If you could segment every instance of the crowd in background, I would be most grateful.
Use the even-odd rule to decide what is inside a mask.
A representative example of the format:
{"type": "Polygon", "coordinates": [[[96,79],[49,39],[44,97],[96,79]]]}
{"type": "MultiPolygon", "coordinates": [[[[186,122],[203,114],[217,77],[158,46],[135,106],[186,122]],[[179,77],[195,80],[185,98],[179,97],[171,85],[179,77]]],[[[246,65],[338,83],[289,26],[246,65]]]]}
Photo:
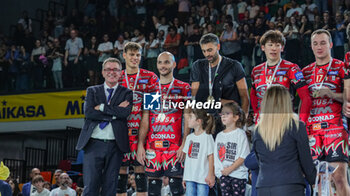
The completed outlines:
{"type": "Polygon", "coordinates": [[[278,29],[283,33],[287,40],[283,55],[284,59],[297,63],[302,68],[314,61],[310,45],[310,36],[313,31],[320,28],[327,29],[332,33],[333,41],[333,57],[342,60],[349,47],[345,29],[350,21],[350,5],[348,1],[299,0],[223,0],[219,1],[209,0],[125,0],[121,1],[107,0],[87,0],[83,10],[49,10],[40,28],[40,34],[33,34],[32,21],[25,10],[18,21],[16,31],[11,35],[0,34],[0,93],[17,92],[24,92],[51,89],[84,88],[101,82],[101,63],[107,58],[113,56],[124,62],[122,55],[125,43],[132,41],[140,43],[144,49],[142,59],[141,67],[156,72],[156,58],[161,51],[168,51],[175,55],[177,63],[176,75],[188,76],[193,62],[203,56],[198,42],[202,35],[208,33],[216,33],[220,38],[222,55],[230,57],[241,62],[248,78],[253,67],[265,61],[265,57],[258,44],[259,37],[269,29],[278,29]]]}

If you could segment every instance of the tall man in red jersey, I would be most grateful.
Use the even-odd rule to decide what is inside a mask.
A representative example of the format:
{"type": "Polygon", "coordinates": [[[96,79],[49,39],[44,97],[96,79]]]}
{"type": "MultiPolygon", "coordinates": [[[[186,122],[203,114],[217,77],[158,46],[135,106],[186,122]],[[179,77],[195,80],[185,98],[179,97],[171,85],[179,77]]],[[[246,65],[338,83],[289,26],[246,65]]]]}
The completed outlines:
{"type": "Polygon", "coordinates": [[[169,102],[176,103],[184,102],[190,99],[191,92],[189,84],[176,79],[173,76],[173,71],[176,66],[175,58],[170,52],[163,52],[158,56],[157,63],[157,67],[160,74],[159,86],[161,97],[161,102],[160,109],[155,109],[149,110],[149,129],[142,129],[139,136],[138,157],[138,161],[146,166],[146,173],[149,178],[149,189],[148,195],[161,195],[162,182],[161,177],[168,175],[170,188],[173,196],[179,196],[184,194],[184,190],[182,184],[183,166],[184,154],[182,151],[185,140],[190,131],[185,120],[185,117],[189,109],[169,106],[169,102]],[[146,140],[146,152],[144,148],[145,138],[146,140]],[[182,136],[182,130],[184,131],[182,136]]]}
{"type": "Polygon", "coordinates": [[[267,60],[266,62],[256,66],[252,71],[251,77],[252,79],[252,87],[250,96],[251,102],[252,107],[255,114],[255,121],[257,122],[261,104],[262,98],[267,88],[272,84],[280,84],[288,88],[292,96],[294,96],[296,90],[301,98],[301,108],[299,113],[300,119],[305,123],[309,115],[310,110],[311,100],[307,86],[302,73],[298,65],[285,60],[281,58],[281,52],[283,51],[286,40],[281,32],[277,30],[270,30],[263,34],[260,40],[260,44],[262,49],[265,53],[267,60]]]}
{"type": "Polygon", "coordinates": [[[309,90],[312,95],[312,107],[309,118],[307,122],[307,126],[312,157],[329,162],[334,167],[338,166],[338,168],[332,176],[333,182],[335,183],[337,196],[346,196],[350,195],[350,188],[348,184],[346,175],[348,158],[348,134],[343,125],[344,124],[342,116],[342,92],[343,80],[349,78],[347,71],[343,62],[332,58],[330,51],[333,45],[331,35],[327,30],[320,29],[313,32],[311,36],[311,45],[316,61],[303,69],[303,73],[307,82],[309,90]]]}
{"type": "Polygon", "coordinates": [[[124,46],[123,56],[126,64],[126,69],[122,71],[122,72],[119,84],[132,90],[133,92],[133,106],[132,111],[128,118],[129,142],[131,153],[125,154],[122,162],[122,166],[120,169],[118,180],[118,195],[122,196],[126,196],[126,192],[128,176],[128,166],[134,166],[136,187],[137,196],[147,196],[147,178],[144,172],[144,167],[136,160],[137,156],[137,151],[139,131],[143,126],[147,126],[148,116],[147,114],[145,115],[148,111],[143,112],[142,109],[143,97],[143,93],[153,92],[158,85],[158,78],[155,73],[139,68],[141,58],[142,48],[138,43],[130,42],[124,46]]]}

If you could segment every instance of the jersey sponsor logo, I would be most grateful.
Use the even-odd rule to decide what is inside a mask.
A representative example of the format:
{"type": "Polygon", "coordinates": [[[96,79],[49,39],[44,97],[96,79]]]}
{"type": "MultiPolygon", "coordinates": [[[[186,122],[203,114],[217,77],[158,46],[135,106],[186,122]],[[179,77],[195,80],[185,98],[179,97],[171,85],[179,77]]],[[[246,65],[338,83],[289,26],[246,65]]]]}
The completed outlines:
{"type": "Polygon", "coordinates": [[[166,148],[170,147],[170,142],[168,141],[156,141],[154,142],[155,148],[166,148]]]}
{"type": "Polygon", "coordinates": [[[141,107],[137,105],[133,105],[132,110],[132,112],[140,112],[141,111],[141,107]]]}
{"type": "Polygon", "coordinates": [[[336,133],[334,134],[325,134],[324,137],[327,138],[341,138],[342,137],[342,133],[336,133]]]}
{"type": "Polygon", "coordinates": [[[128,121],[133,120],[137,121],[140,120],[141,120],[141,114],[130,114],[128,117],[128,121]]]}
{"type": "Polygon", "coordinates": [[[138,129],[128,129],[128,135],[130,136],[134,136],[138,135],[138,129]]]}
{"type": "Polygon", "coordinates": [[[175,139],[176,137],[176,135],[174,134],[152,134],[151,137],[151,139],[175,139]]]}
{"type": "Polygon", "coordinates": [[[313,122],[326,121],[334,119],[334,115],[325,115],[323,116],[309,117],[308,121],[311,122],[313,122]]]}
{"type": "Polygon", "coordinates": [[[156,158],[156,155],[155,151],[150,150],[146,150],[146,159],[152,160],[152,159],[156,158]]]}
{"type": "MultiPolygon", "coordinates": [[[[175,123],[175,119],[176,118],[172,117],[167,116],[164,120],[164,121],[161,122],[164,123],[162,122],[166,123],[175,123]]],[[[151,121],[152,124],[156,123],[154,122],[159,123],[160,121],[160,119],[156,118],[153,117],[151,121]]]]}
{"type": "Polygon", "coordinates": [[[130,127],[139,127],[139,122],[128,122],[127,126],[130,127]]]}
{"type": "Polygon", "coordinates": [[[331,99],[314,99],[313,101],[313,105],[317,106],[322,105],[329,105],[333,104],[333,100],[331,99]]]}
{"type": "Polygon", "coordinates": [[[198,142],[193,142],[191,139],[188,151],[188,157],[195,159],[199,159],[198,158],[200,147],[200,143],[198,142]]]}
{"type": "Polygon", "coordinates": [[[339,71],[330,71],[329,70],[328,75],[338,75],[339,71]]]}
{"type": "Polygon", "coordinates": [[[153,132],[157,133],[160,132],[174,132],[172,125],[152,125],[152,128],[153,132]]]}
{"type": "Polygon", "coordinates": [[[141,79],[137,82],[140,84],[147,84],[148,83],[148,79],[141,79]]]}
{"type": "Polygon", "coordinates": [[[139,91],[134,91],[133,94],[133,104],[141,103],[142,101],[143,93],[139,91]]]}
{"type": "Polygon", "coordinates": [[[172,92],[170,93],[175,94],[180,94],[181,93],[181,89],[174,89],[170,91],[172,92]]]}
{"type": "Polygon", "coordinates": [[[295,73],[294,75],[297,80],[305,79],[304,78],[302,72],[298,71],[300,72],[295,73]]]}
{"type": "Polygon", "coordinates": [[[316,143],[316,139],[315,138],[311,136],[309,139],[309,146],[311,147],[315,145],[316,143]]]}
{"type": "Polygon", "coordinates": [[[331,113],[333,112],[330,106],[325,106],[327,107],[318,107],[311,109],[310,114],[312,115],[327,114],[331,113]]]}
{"type": "Polygon", "coordinates": [[[286,71],[278,71],[276,74],[277,76],[281,76],[286,74],[286,71]]]}

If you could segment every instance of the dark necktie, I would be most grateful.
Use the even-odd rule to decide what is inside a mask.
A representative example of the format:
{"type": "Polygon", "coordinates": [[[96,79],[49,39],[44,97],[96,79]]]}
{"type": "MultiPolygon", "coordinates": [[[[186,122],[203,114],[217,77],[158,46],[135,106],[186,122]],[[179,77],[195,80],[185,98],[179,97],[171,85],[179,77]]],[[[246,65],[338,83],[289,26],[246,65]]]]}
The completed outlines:
{"type": "MultiPolygon", "coordinates": [[[[111,88],[107,89],[107,90],[109,94],[107,100],[108,105],[110,102],[110,100],[112,96],[114,89],[112,88],[111,88]]],[[[109,123],[108,121],[104,121],[100,123],[99,126],[101,130],[105,128],[109,123]]]]}

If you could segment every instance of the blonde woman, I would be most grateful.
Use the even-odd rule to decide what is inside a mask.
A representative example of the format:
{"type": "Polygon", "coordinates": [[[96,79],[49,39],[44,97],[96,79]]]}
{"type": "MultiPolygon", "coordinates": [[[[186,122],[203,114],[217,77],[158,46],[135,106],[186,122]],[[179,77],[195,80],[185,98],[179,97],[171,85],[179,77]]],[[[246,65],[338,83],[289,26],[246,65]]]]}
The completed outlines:
{"type": "Polygon", "coordinates": [[[284,86],[278,85],[272,85],[266,92],[263,98],[259,122],[256,129],[253,141],[253,145],[260,168],[256,186],[258,195],[269,196],[281,195],[283,193],[284,196],[300,196],[304,195],[304,187],[305,189],[304,175],[310,184],[315,183],[316,170],[311,157],[309,143],[305,126],[299,119],[297,115],[293,113],[291,97],[289,92],[284,86]]]}

